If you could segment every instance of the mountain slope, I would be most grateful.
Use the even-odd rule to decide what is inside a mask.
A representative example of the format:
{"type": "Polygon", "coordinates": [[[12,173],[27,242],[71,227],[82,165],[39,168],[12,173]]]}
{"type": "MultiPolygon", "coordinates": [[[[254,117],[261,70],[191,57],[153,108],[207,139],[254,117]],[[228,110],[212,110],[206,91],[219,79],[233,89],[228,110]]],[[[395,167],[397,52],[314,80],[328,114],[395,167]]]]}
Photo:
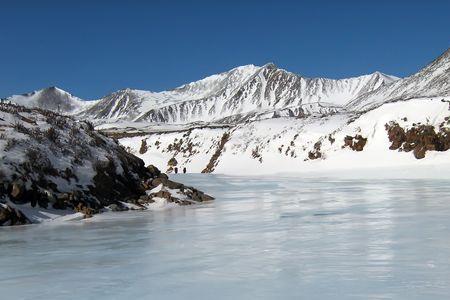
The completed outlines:
{"type": "Polygon", "coordinates": [[[349,102],[346,106],[347,109],[359,111],[366,110],[376,107],[386,102],[399,101],[413,98],[428,97],[441,97],[450,95],[450,49],[449,49],[428,65],[416,73],[409,77],[399,80],[375,90],[367,93],[349,102]]]}
{"type": "Polygon", "coordinates": [[[129,89],[120,90],[99,100],[95,105],[80,113],[80,117],[86,117],[106,120],[108,119],[125,120],[129,121],[143,119],[142,115],[148,112],[177,103],[181,103],[211,97],[220,93],[224,97],[229,97],[228,93],[233,93],[236,88],[250,76],[253,74],[257,67],[250,65],[246,66],[238,67],[228,72],[210,76],[198,81],[187,84],[170,91],[157,92],[152,92],[129,89]]]}
{"type": "Polygon", "coordinates": [[[130,136],[124,135],[119,142],[145,161],[150,161],[160,168],[167,169],[169,160],[175,158],[180,169],[186,166],[188,173],[198,173],[205,170],[223,174],[242,174],[307,173],[320,171],[324,174],[334,170],[338,171],[369,168],[396,168],[417,167],[417,168],[450,166],[450,109],[449,104],[438,99],[429,99],[424,98],[392,103],[388,103],[370,111],[360,114],[348,112],[334,114],[325,117],[313,116],[302,118],[284,117],[258,120],[227,127],[213,127],[208,126],[175,130],[167,130],[148,128],[146,132],[130,136]]]}

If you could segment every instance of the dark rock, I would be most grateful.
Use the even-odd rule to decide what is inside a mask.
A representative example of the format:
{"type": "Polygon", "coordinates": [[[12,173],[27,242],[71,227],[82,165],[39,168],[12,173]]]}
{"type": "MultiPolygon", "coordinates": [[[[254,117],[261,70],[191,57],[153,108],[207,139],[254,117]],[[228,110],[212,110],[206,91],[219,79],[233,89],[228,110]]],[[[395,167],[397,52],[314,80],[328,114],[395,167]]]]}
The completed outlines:
{"type": "Polygon", "coordinates": [[[30,224],[31,223],[29,219],[19,210],[13,208],[8,205],[3,204],[0,204],[0,226],[6,226],[30,224]]]}
{"type": "Polygon", "coordinates": [[[169,200],[172,198],[172,194],[171,193],[167,191],[161,190],[161,191],[154,193],[149,196],[153,197],[157,197],[162,198],[169,200]]]}
{"type": "Polygon", "coordinates": [[[308,158],[312,160],[314,160],[322,157],[321,148],[322,142],[320,141],[318,141],[314,144],[313,149],[313,150],[308,152],[308,158]]]}
{"type": "Polygon", "coordinates": [[[13,199],[20,199],[20,198],[24,193],[25,190],[23,181],[21,180],[17,180],[12,183],[11,192],[10,194],[13,199]]]}
{"type": "Polygon", "coordinates": [[[161,175],[161,171],[156,167],[153,165],[149,165],[148,167],[147,165],[147,170],[149,171],[152,178],[155,178],[161,175]]]}
{"type": "Polygon", "coordinates": [[[443,126],[442,125],[437,133],[433,125],[413,124],[413,127],[405,131],[397,122],[391,122],[385,126],[388,132],[388,136],[391,143],[390,149],[408,152],[413,151],[414,156],[418,159],[421,159],[425,157],[427,151],[447,151],[450,147],[450,137],[449,133],[450,129],[443,126]]]}
{"type": "Polygon", "coordinates": [[[348,147],[353,150],[356,151],[363,151],[364,148],[367,142],[367,139],[360,135],[355,135],[354,137],[350,136],[347,135],[344,139],[344,146],[342,147],[348,147]]]}
{"type": "Polygon", "coordinates": [[[426,149],[427,151],[426,147],[422,146],[423,145],[419,145],[415,147],[413,153],[416,159],[421,159],[425,157],[426,149]]]}
{"type": "Polygon", "coordinates": [[[172,157],[168,162],[168,166],[174,167],[178,165],[178,163],[176,159],[174,158],[176,157],[172,157]]]}
{"type": "Polygon", "coordinates": [[[147,143],[145,139],[144,138],[141,142],[141,146],[139,152],[141,154],[145,154],[147,152],[148,148],[147,143]]]}
{"type": "Polygon", "coordinates": [[[114,203],[109,206],[110,209],[115,212],[127,211],[130,209],[121,203],[119,202],[116,203],[114,203]]]}
{"type": "Polygon", "coordinates": [[[95,214],[99,212],[98,209],[92,208],[87,205],[84,203],[80,202],[75,208],[75,211],[83,213],[85,218],[90,218],[95,214]]]}
{"type": "Polygon", "coordinates": [[[367,142],[367,138],[365,138],[360,135],[356,135],[354,139],[356,140],[353,145],[353,147],[352,149],[356,151],[363,151],[364,147],[365,146],[367,142]]]}
{"type": "Polygon", "coordinates": [[[164,173],[160,173],[162,174],[158,175],[158,178],[166,179],[167,180],[168,179],[168,175],[164,173]]]}

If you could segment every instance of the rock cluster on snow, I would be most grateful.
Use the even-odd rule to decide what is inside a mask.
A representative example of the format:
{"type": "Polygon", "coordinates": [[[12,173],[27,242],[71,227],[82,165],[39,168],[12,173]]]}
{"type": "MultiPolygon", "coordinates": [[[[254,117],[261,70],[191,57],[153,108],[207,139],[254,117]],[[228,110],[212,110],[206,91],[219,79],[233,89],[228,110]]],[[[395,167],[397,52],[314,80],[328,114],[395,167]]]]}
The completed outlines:
{"type": "Polygon", "coordinates": [[[362,136],[358,134],[354,136],[351,136],[347,135],[344,139],[344,146],[342,147],[348,147],[353,150],[356,151],[363,151],[364,147],[365,146],[367,142],[367,138],[365,138],[362,136]]]}
{"type": "Polygon", "coordinates": [[[389,141],[392,143],[389,149],[408,152],[413,151],[415,158],[420,159],[424,158],[427,151],[446,151],[450,149],[450,128],[446,126],[450,123],[447,116],[446,121],[441,124],[438,132],[435,131],[435,127],[431,125],[417,124],[410,128],[405,130],[398,123],[394,122],[385,125],[388,133],[389,141]]]}

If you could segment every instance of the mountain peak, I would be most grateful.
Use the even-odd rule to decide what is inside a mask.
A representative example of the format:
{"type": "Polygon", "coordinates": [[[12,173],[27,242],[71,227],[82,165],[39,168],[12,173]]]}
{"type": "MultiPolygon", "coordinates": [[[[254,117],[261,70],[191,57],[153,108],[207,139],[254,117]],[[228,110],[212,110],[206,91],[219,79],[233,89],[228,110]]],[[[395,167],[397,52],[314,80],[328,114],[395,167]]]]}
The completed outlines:
{"type": "Polygon", "coordinates": [[[277,69],[277,66],[272,62],[270,62],[266,64],[261,68],[266,69],[277,69]]]}
{"type": "Polygon", "coordinates": [[[70,93],[62,89],[57,87],[58,86],[52,86],[45,88],[37,92],[46,93],[54,93],[67,94],[71,95],[70,93]]]}

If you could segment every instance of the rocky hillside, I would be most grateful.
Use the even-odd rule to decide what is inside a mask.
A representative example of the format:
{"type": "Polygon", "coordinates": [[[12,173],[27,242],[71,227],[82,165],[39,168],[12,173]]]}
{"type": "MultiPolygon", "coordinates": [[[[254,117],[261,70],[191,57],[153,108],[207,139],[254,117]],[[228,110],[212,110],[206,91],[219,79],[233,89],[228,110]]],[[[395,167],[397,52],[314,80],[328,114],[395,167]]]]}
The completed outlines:
{"type": "Polygon", "coordinates": [[[117,141],[107,137],[96,131],[91,123],[81,121],[49,111],[8,104],[0,104],[0,225],[11,225],[37,222],[49,215],[64,215],[78,212],[81,217],[90,216],[107,208],[117,210],[157,208],[171,203],[184,205],[213,199],[196,189],[170,181],[167,176],[153,166],[145,167],[144,162],[124,149],[117,141]]]}

